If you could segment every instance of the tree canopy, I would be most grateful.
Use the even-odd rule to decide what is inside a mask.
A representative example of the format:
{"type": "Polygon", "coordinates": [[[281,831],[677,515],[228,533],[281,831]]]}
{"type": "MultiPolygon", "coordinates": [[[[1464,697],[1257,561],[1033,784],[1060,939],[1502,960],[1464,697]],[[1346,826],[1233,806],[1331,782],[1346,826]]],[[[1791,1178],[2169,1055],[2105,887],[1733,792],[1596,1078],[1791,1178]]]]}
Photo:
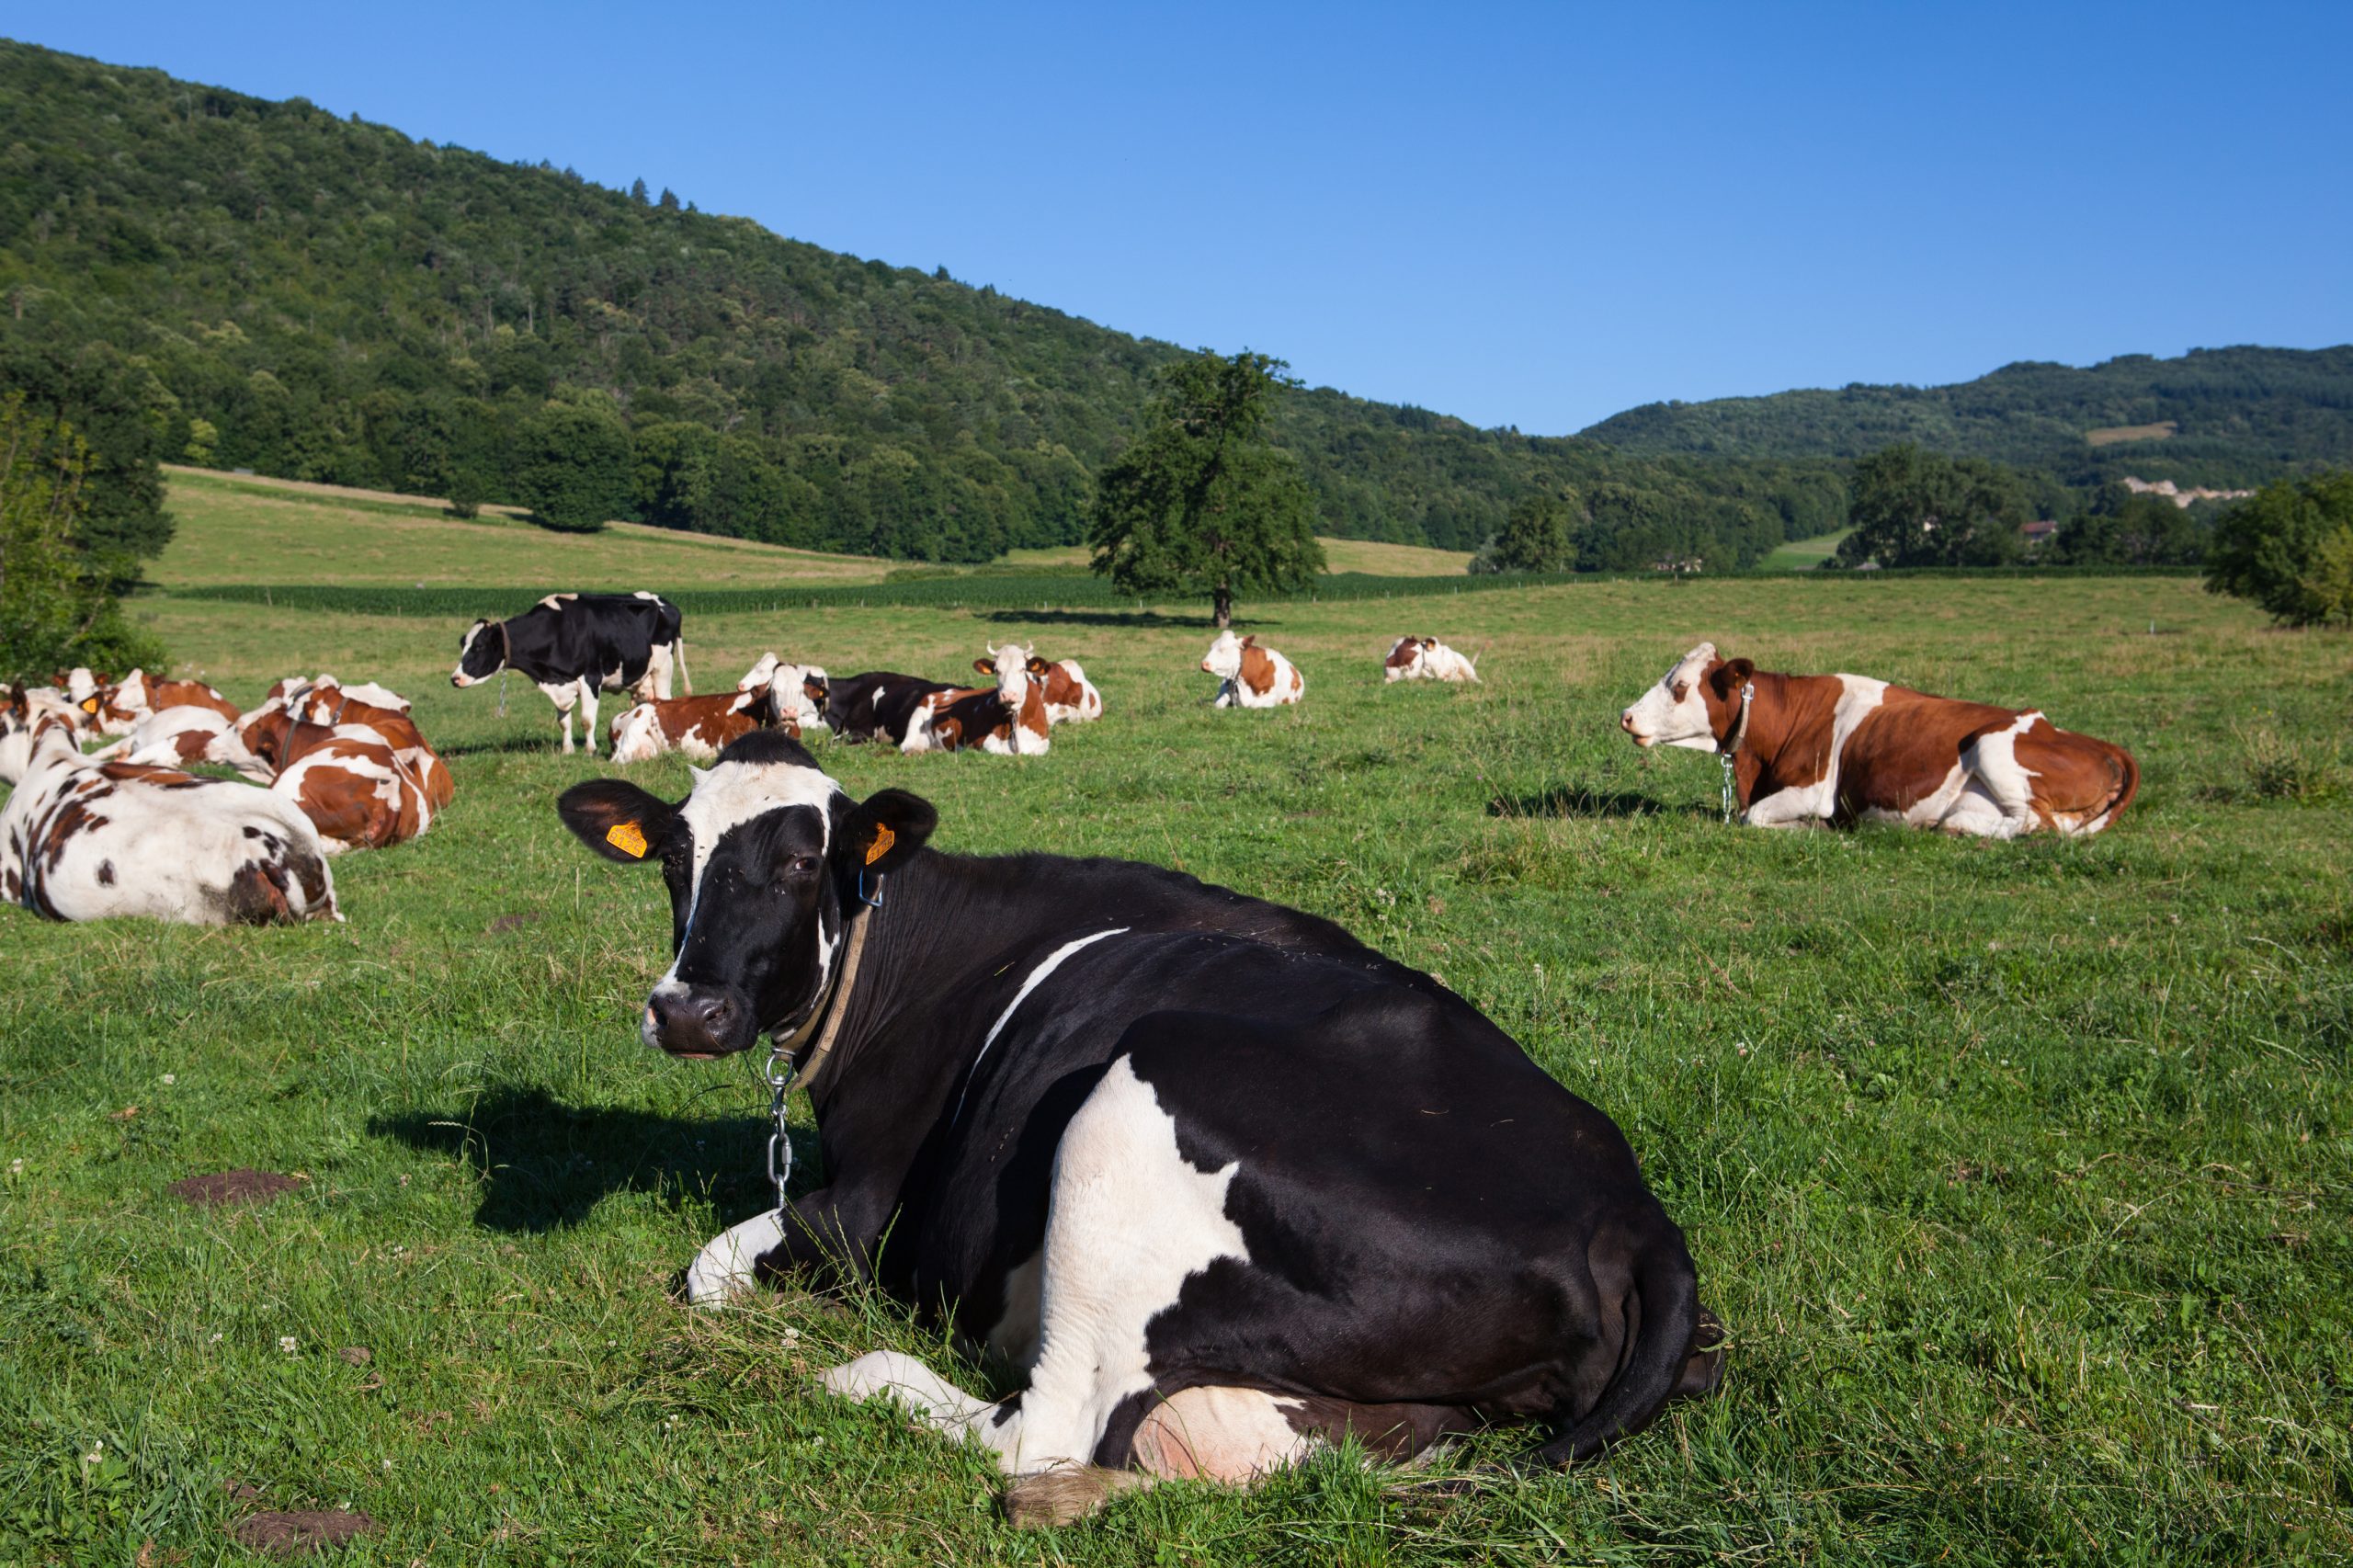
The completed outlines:
{"type": "Polygon", "coordinates": [[[1853,564],[1870,560],[1889,567],[1999,565],[2015,561],[2023,551],[2023,526],[2035,517],[2034,499],[2024,476],[1995,463],[1972,459],[1951,459],[1901,443],[1877,451],[1855,464],[1849,522],[1853,530],[1839,547],[1839,558],[1853,564]]]}
{"type": "Polygon", "coordinates": [[[1283,380],[1284,361],[1245,349],[1226,358],[1207,350],[1167,367],[1144,432],[1100,477],[1089,539],[1093,568],[1126,594],[1175,593],[1211,597],[1216,625],[1228,627],[1236,593],[1303,588],[1324,566],[1312,499],[1294,458],[1274,449],[1265,438],[1269,402],[1283,380]]]}
{"type": "Polygon", "coordinates": [[[2353,471],[2342,470],[2299,481],[2278,481],[2226,512],[2219,520],[2208,556],[2208,590],[2250,599],[2284,624],[2353,626],[2353,471]]]}
{"type": "Polygon", "coordinates": [[[0,680],[46,682],[60,668],[80,664],[123,672],[135,664],[161,662],[152,640],[133,631],[121,615],[116,581],[126,574],[114,551],[92,551],[91,523],[105,494],[105,469],[69,422],[33,407],[22,392],[0,396],[0,680]]]}

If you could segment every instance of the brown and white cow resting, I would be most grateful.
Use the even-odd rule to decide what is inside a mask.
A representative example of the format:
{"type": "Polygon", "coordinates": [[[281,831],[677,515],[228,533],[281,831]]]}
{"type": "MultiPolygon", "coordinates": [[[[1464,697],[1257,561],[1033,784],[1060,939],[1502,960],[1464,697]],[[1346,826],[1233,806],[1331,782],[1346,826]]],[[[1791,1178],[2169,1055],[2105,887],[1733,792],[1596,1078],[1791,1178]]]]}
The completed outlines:
{"type": "Polygon", "coordinates": [[[1472,660],[1433,637],[1410,635],[1399,638],[1384,659],[1384,684],[1403,680],[1426,679],[1471,684],[1481,683],[1472,660]]]}
{"type": "Polygon", "coordinates": [[[1851,675],[1796,676],[1758,671],[1748,659],[1723,660],[1712,642],[1702,642],[1681,658],[1653,689],[1621,713],[1620,727],[1639,746],[1669,745],[1713,752],[1730,758],[1741,819],[1746,825],[1780,827],[1874,820],[1997,839],[2041,831],[2086,836],[2104,830],[2126,809],[2138,789],[2138,764],[2121,746],[2058,729],[2041,714],[1925,694],[1873,678],[1851,675]]]}
{"type": "Polygon", "coordinates": [[[242,782],[199,778],[180,770],[84,758],[73,725],[51,714],[35,712],[18,694],[0,714],[0,780],[15,787],[0,816],[0,895],[50,919],[72,921],[134,915],[199,924],[262,923],[322,917],[340,920],[324,847],[314,827],[290,801],[242,782]]]}

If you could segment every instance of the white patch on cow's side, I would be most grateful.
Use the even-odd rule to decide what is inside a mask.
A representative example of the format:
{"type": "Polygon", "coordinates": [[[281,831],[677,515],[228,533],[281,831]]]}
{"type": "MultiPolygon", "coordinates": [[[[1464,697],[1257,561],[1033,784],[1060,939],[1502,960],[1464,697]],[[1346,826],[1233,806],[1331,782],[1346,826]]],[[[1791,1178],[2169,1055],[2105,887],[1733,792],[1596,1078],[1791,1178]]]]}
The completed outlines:
{"type": "Polygon", "coordinates": [[[1882,705],[1889,684],[1877,678],[1841,674],[1833,677],[1841,683],[1840,695],[1835,704],[1825,767],[1823,777],[1812,785],[1779,791],[1752,804],[1740,819],[1746,825],[1763,827],[1807,826],[1832,819],[1836,815],[1845,745],[1867,718],[1882,705]]]}
{"type": "Polygon", "coordinates": [[[756,1261],[778,1246],[783,1238],[780,1216],[771,1209],[729,1228],[701,1248],[687,1272],[686,1286],[689,1304],[707,1310],[718,1310],[731,1298],[745,1292],[754,1284],[756,1261]]]}
{"type": "Polygon", "coordinates": [[[2033,773],[2016,757],[2017,741],[2044,719],[2039,711],[2029,710],[2020,714],[2007,728],[1982,735],[1964,749],[1962,760],[1984,799],[1993,806],[1996,820],[1990,824],[1981,823],[1982,812],[1964,821],[1947,820],[1939,824],[1948,830],[2005,839],[2030,834],[2039,824],[2033,806],[2033,773]]]}
{"type": "Polygon", "coordinates": [[[1173,1119],[1124,1056],[1112,1063],[1065,1129],[1053,1165],[1040,1292],[1040,1356],[1017,1409],[978,1404],[902,1357],[885,1364],[871,1356],[826,1375],[826,1386],[857,1398],[885,1392],[915,1403],[932,1423],[992,1448],[1004,1471],[1019,1476],[1091,1459],[1120,1404],[1152,1387],[1146,1331],[1151,1320],[1175,1304],[1186,1281],[1223,1257],[1248,1257],[1241,1230],[1225,1213],[1226,1196],[1240,1163],[1204,1174],[1182,1155],[1173,1119]]]}
{"type": "Polygon", "coordinates": [[[1046,957],[1025,979],[1012,1000],[991,1026],[966,1075],[964,1093],[960,1095],[955,1115],[951,1117],[951,1125],[960,1119],[970,1087],[983,1061],[1020,1005],[1072,955],[1098,941],[1129,931],[1129,926],[1103,930],[1066,942],[1046,957]]]}

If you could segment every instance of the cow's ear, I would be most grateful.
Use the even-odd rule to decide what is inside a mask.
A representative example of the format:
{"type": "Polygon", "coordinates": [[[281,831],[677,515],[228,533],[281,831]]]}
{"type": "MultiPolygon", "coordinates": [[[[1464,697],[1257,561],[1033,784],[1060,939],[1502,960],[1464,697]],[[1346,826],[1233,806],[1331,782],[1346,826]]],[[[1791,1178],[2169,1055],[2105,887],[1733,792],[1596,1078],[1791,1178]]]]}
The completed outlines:
{"type": "Polygon", "coordinates": [[[993,676],[996,673],[994,660],[975,656],[973,667],[977,673],[993,676]]]}
{"type": "Polygon", "coordinates": [[[1241,646],[1247,648],[1256,646],[1256,634],[1245,635],[1241,640],[1241,646]]]}
{"type": "Polygon", "coordinates": [[[895,788],[878,791],[853,808],[842,824],[839,839],[852,868],[881,874],[897,869],[925,845],[937,825],[937,812],[927,800],[895,788]]]}
{"type": "Polygon", "coordinates": [[[1710,683],[1718,694],[1728,699],[1735,698],[1740,688],[1754,676],[1755,666],[1752,661],[1744,657],[1720,663],[1710,674],[1710,683]]]}
{"type": "Polygon", "coordinates": [[[1027,662],[1027,672],[1033,676],[1041,678],[1047,676],[1050,670],[1049,662],[1040,656],[1032,654],[1027,662]]]}
{"type": "Polygon", "coordinates": [[[610,778],[587,781],[567,790],[559,799],[558,811],[565,824],[588,847],[608,858],[626,865],[649,859],[676,816],[676,809],[631,782],[610,778]]]}

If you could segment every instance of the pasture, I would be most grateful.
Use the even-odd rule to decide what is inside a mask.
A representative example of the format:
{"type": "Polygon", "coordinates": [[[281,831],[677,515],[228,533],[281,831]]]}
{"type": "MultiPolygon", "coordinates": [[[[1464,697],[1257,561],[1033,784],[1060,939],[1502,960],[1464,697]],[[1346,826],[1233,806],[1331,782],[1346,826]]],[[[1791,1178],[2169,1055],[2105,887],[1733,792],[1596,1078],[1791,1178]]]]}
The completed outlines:
{"type": "MultiPolygon", "coordinates": [[[[137,602],[178,659],[245,703],[277,675],[324,670],[402,689],[457,775],[458,800],[422,841],[336,862],[345,926],[255,931],[0,920],[0,1560],[118,1562],[234,1559],[226,1529],[251,1506],[362,1509],[381,1527],[346,1551],[351,1562],[2266,1562],[2353,1553],[2353,853],[2344,732],[2353,641],[2279,631],[2180,578],[2029,581],[1792,579],[1574,585],[1435,600],[1241,608],[1309,682],[1297,710],[1211,711],[1205,616],[842,608],[691,619],[698,689],[722,687],[765,649],[829,667],[951,673],[1008,637],[1084,662],[1108,710],[1036,760],[817,746],[853,794],[899,783],[936,801],[948,850],[1046,849],[1146,858],[1331,916],[1470,997],[1629,1133],[1733,1336],[1724,1390],[1575,1471],[1495,1476],[1531,1434],[1494,1433],[1419,1473],[1370,1470],[1338,1453],[1242,1494],[1166,1484],[1051,1535],[1005,1526],[984,1458],[813,1391],[815,1370],[883,1345],[920,1353],[969,1387],[987,1382],[884,1300],[785,1294],[721,1316],[690,1315],[668,1293],[699,1244],[762,1206],[765,1095],[747,1060],[695,1067],[637,1045],[634,1017],[666,958],[667,914],[653,876],[595,861],[557,824],[554,794],[606,764],[557,756],[552,711],[529,685],[450,690],[457,621],[323,615],[159,597],[137,602]],[[1773,669],[1859,669],[1937,691],[2029,705],[2137,752],[2144,788],[2118,829],[2093,842],[1960,843],[1892,831],[1774,835],[1725,828],[1711,757],[1637,754],[1614,730],[1617,711],[1702,636],[1773,669]],[[1482,687],[1381,687],[1379,658],[1402,631],[1431,631],[1480,658],[1482,687]],[[249,1166],[299,1176],[269,1206],[193,1210],[164,1190],[188,1175],[249,1166]]],[[[667,758],[632,771],[675,798],[686,768],[667,758]]]]}

